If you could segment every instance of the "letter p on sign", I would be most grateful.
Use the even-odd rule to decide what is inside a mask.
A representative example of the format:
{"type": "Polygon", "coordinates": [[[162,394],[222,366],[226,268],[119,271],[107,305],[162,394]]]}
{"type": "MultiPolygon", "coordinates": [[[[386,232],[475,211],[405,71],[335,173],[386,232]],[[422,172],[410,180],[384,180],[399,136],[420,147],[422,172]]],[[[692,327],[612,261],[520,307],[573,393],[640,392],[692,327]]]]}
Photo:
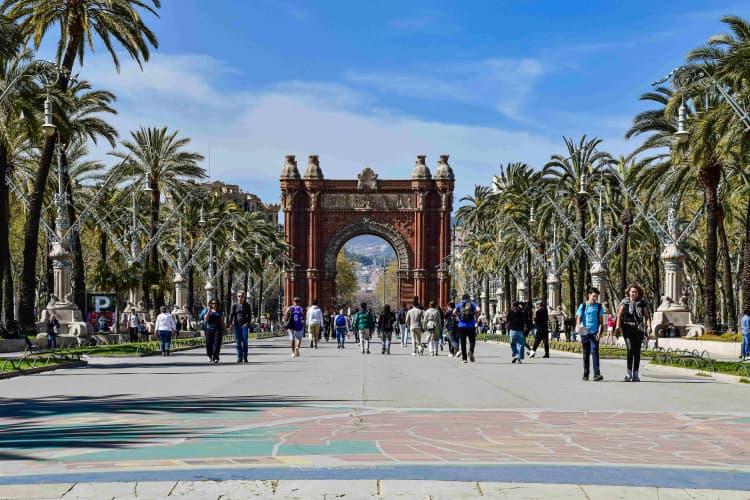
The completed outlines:
{"type": "Polygon", "coordinates": [[[111,304],[110,297],[106,296],[96,296],[94,299],[95,312],[100,312],[109,308],[111,304]]]}

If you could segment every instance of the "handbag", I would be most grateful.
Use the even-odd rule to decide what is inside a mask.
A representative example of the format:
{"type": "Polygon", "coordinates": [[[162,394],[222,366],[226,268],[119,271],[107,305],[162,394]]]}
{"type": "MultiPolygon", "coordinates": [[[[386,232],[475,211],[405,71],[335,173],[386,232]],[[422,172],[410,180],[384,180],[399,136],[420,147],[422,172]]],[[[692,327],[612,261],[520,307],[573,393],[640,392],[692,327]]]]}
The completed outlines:
{"type": "Polygon", "coordinates": [[[429,330],[433,330],[436,328],[436,324],[433,320],[429,320],[426,324],[426,328],[429,330]]]}
{"type": "Polygon", "coordinates": [[[575,332],[576,334],[581,335],[585,335],[589,334],[589,330],[587,326],[582,325],[577,327],[576,326],[575,332]]]}

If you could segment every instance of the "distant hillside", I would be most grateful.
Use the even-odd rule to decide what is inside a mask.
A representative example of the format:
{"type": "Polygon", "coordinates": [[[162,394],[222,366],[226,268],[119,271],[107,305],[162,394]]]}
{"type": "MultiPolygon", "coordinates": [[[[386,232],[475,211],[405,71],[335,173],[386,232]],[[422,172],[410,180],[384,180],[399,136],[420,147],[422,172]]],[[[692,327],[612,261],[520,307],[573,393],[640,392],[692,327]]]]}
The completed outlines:
{"type": "Polygon", "coordinates": [[[394,250],[386,241],[379,237],[371,235],[363,235],[354,238],[346,243],[344,247],[345,254],[348,258],[359,261],[361,265],[368,266],[374,264],[382,265],[384,258],[387,265],[396,258],[394,250]]]}

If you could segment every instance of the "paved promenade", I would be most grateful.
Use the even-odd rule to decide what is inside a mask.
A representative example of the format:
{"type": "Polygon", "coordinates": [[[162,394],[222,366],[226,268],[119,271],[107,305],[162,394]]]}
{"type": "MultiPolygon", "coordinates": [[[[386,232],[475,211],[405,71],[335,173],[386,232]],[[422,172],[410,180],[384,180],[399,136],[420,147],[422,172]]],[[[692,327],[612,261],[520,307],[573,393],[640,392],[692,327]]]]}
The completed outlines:
{"type": "Polygon", "coordinates": [[[407,495],[426,496],[502,496],[533,498],[548,485],[568,484],[557,492],[565,498],[612,498],[594,486],[609,486],[641,498],[685,497],[683,488],[726,490],[720,497],[748,499],[750,487],[750,386],[663,367],[643,366],[640,384],[621,382],[625,362],[603,360],[604,382],[582,382],[579,356],[553,352],[551,359],[529,359],[522,365],[511,364],[508,346],[479,342],[476,363],[466,365],[451,357],[410,357],[411,350],[393,344],[391,356],[380,356],[380,345],[374,342],[371,355],[361,355],[353,344],[342,351],[324,341],[316,351],[305,347],[300,358],[291,358],[284,338],[250,342],[250,364],[234,364],[233,346],[225,345],[222,364],[210,365],[201,349],[176,353],[169,357],[92,359],[88,367],[0,381],[0,498],[76,498],[93,488],[112,497],[150,496],[127,488],[157,488],[151,496],[202,495],[189,492],[198,487],[236,497],[238,488],[284,496],[354,492],[346,498],[407,495]]]}

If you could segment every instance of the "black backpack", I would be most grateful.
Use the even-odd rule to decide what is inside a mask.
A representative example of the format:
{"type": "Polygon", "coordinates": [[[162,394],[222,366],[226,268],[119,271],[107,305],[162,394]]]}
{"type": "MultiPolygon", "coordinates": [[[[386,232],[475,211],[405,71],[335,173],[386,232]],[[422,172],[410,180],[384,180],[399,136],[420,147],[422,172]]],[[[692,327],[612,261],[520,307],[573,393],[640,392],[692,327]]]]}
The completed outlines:
{"type": "Polygon", "coordinates": [[[460,318],[463,323],[469,323],[474,321],[475,317],[475,309],[473,305],[470,301],[467,300],[462,303],[460,310],[460,318]]]}

